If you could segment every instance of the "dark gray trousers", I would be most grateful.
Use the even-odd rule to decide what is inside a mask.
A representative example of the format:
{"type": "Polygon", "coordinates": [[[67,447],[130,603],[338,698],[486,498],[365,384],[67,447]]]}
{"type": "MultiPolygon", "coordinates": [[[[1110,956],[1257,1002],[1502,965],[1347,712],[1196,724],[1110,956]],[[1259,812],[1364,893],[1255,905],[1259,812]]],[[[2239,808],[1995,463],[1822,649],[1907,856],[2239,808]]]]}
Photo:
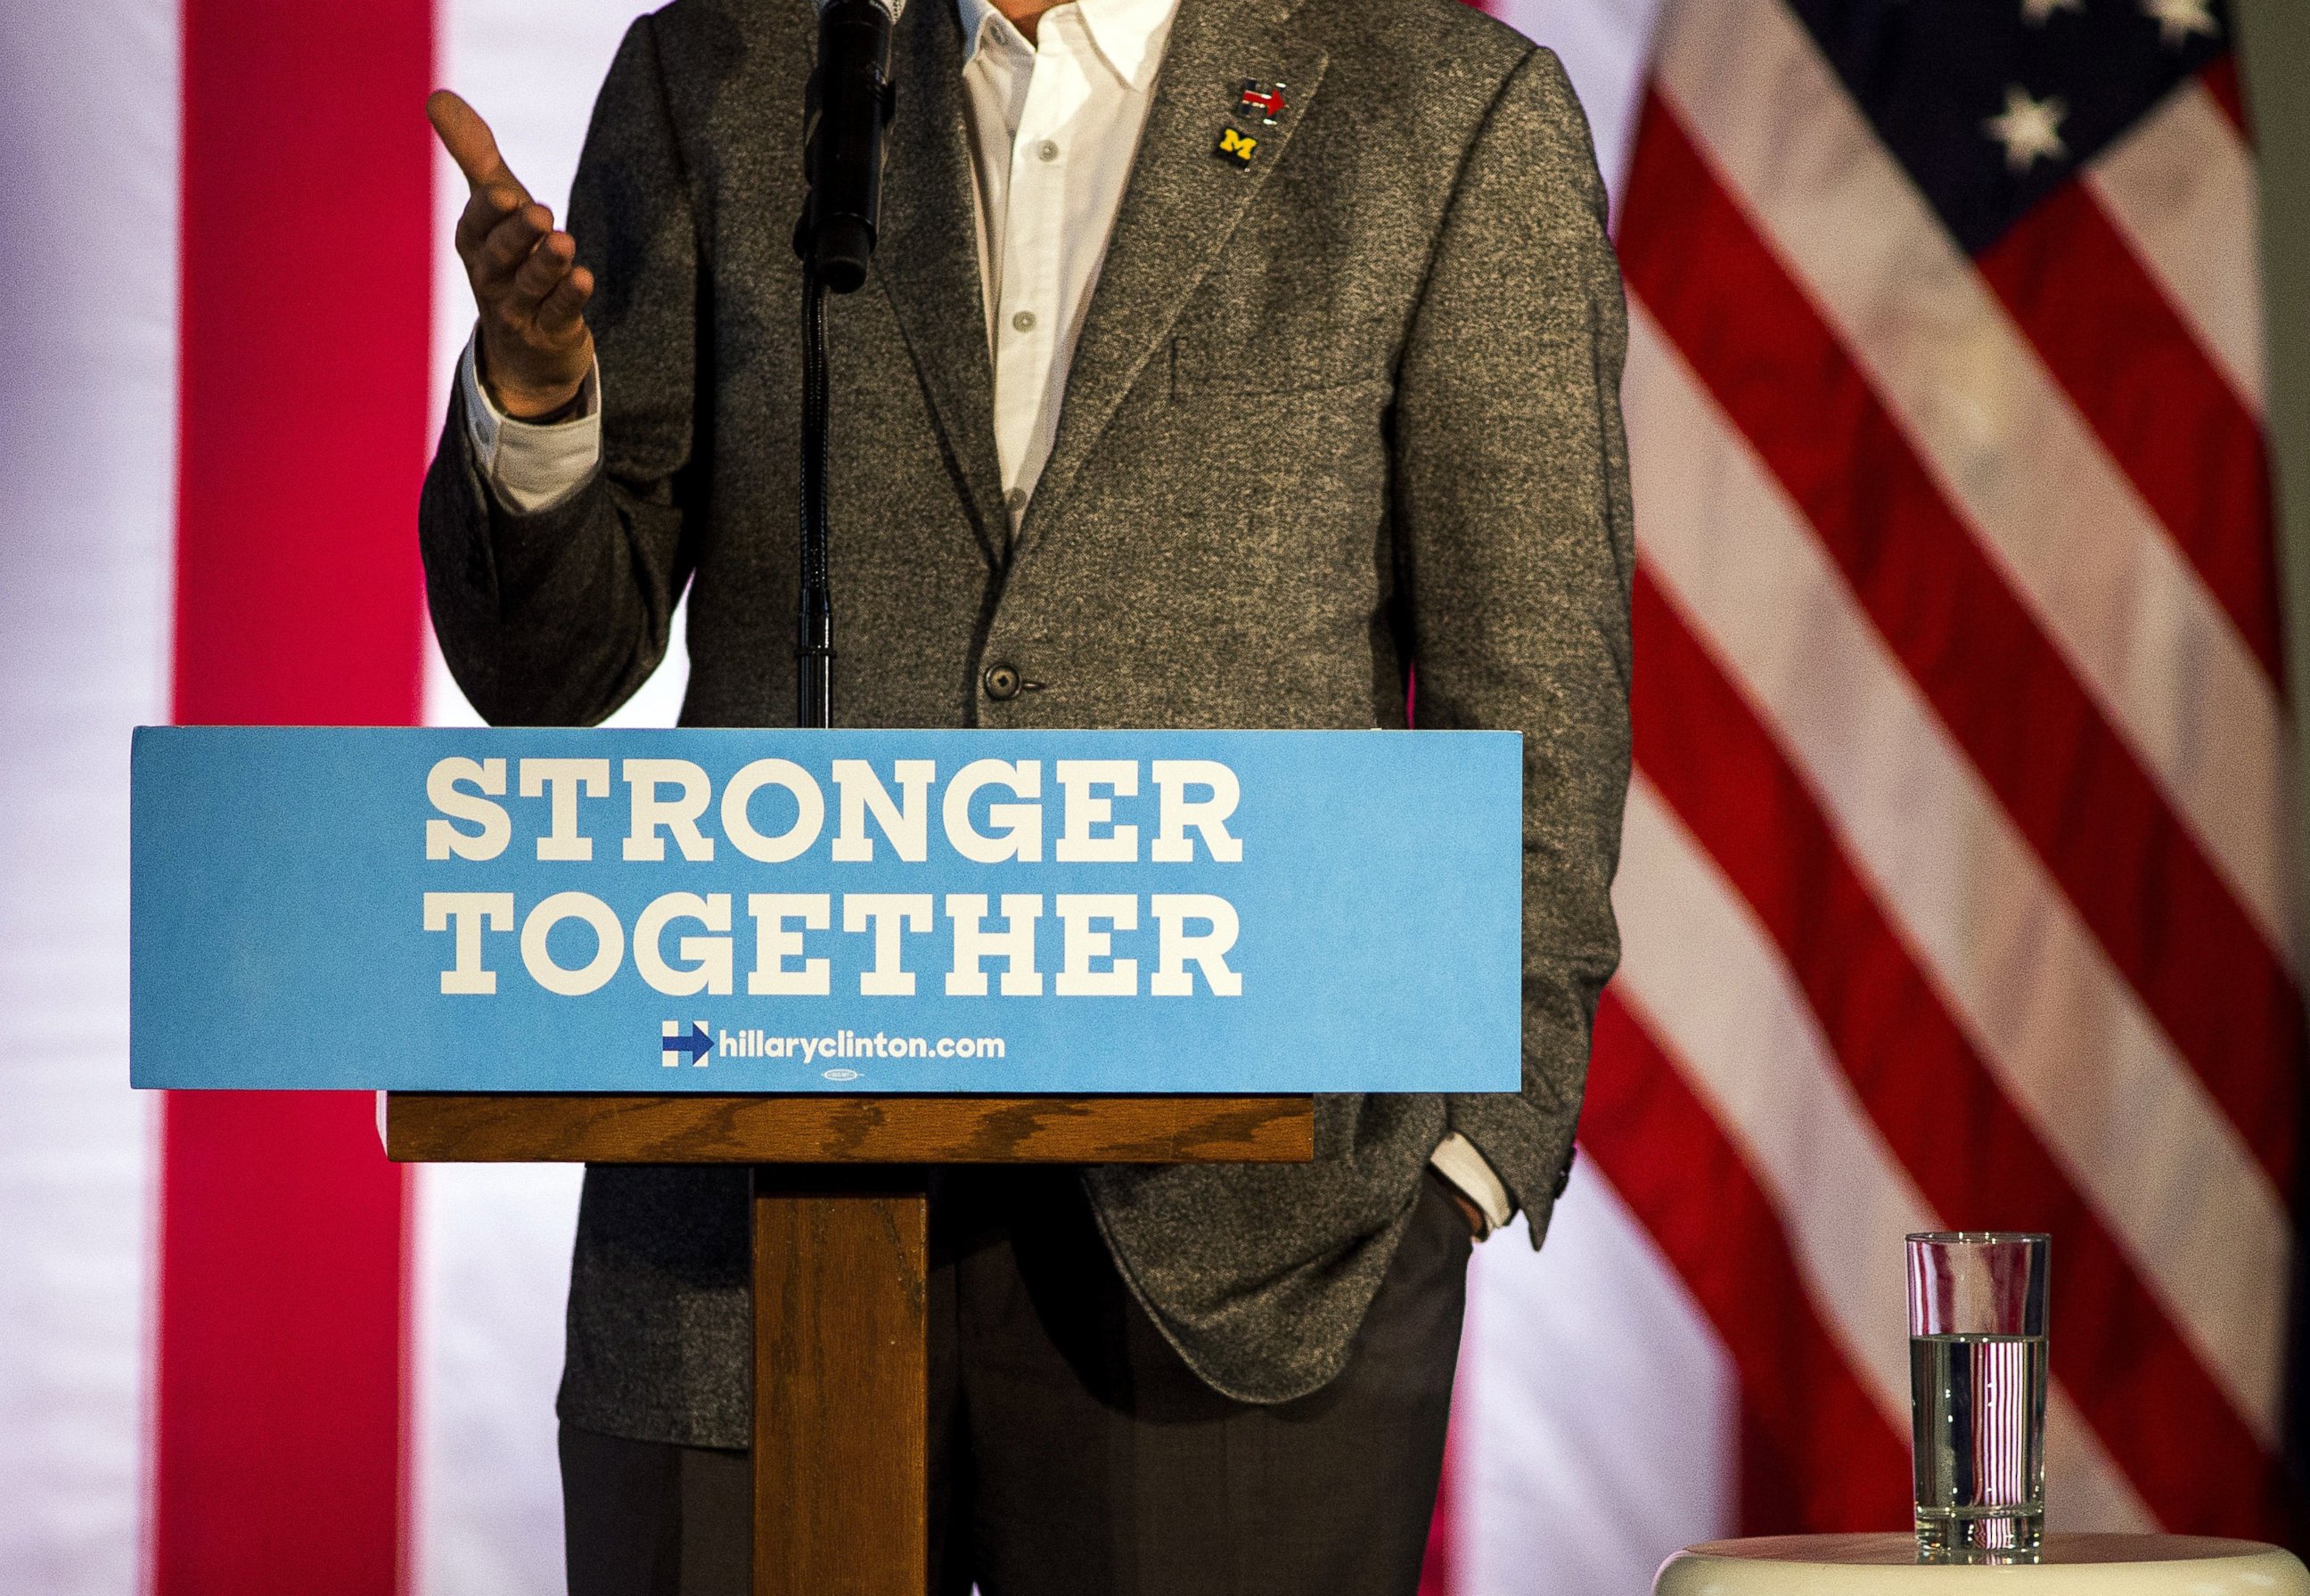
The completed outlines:
{"type": "MultiPolygon", "coordinates": [[[[1471,1242],[1465,1223],[1431,1175],[1343,1374],[1316,1393],[1275,1407],[1237,1402],[1210,1391],[1177,1357],[1117,1277],[1072,1171],[943,1172],[934,1188],[930,1345],[932,1568],[934,1596],[1413,1596],[1440,1471],[1471,1242]]],[[[560,1440],[571,1596],[743,1596],[750,1548],[746,1455],[603,1436],[565,1427],[560,1440]]]]}

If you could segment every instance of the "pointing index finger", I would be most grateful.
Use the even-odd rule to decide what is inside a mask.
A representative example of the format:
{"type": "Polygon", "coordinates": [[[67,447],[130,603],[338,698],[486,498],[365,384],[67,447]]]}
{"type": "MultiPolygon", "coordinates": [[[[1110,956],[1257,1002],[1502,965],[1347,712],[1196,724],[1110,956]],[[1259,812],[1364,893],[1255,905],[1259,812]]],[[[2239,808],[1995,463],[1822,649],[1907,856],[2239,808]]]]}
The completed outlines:
{"type": "Polygon", "coordinates": [[[525,203],[531,197],[506,164],[488,124],[458,94],[440,89],[429,96],[426,113],[443,145],[475,192],[486,187],[510,187],[517,191],[525,203]]]}

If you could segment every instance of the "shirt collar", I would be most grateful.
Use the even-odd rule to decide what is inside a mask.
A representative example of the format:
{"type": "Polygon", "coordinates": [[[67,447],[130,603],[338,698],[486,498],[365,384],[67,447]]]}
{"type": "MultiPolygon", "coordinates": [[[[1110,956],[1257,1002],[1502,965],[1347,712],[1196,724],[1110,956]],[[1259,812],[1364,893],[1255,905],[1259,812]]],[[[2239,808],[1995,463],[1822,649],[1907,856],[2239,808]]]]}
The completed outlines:
{"type": "MultiPolygon", "coordinates": [[[[1178,0],[1070,0],[1079,13],[1094,46],[1116,73],[1135,91],[1145,91],[1154,75],[1178,0]]],[[[965,38],[964,65],[967,68],[977,56],[986,27],[1011,27],[990,0],[955,0],[965,38]]]]}

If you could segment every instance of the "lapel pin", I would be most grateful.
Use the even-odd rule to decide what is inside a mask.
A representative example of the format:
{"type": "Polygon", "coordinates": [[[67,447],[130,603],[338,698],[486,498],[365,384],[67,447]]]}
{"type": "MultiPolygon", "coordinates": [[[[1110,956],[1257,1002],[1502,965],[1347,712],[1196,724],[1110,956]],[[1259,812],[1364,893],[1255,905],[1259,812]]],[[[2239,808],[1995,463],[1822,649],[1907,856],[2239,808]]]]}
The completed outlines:
{"type": "Polygon", "coordinates": [[[1222,128],[1213,150],[1214,156],[1229,162],[1239,169],[1248,169],[1259,142],[1257,137],[1243,134],[1231,126],[1222,128]]]}
{"type": "Polygon", "coordinates": [[[1287,85],[1280,80],[1272,83],[1257,80],[1243,80],[1236,108],[1247,117],[1255,116],[1266,127],[1277,125],[1286,107],[1283,91],[1287,85]]]}

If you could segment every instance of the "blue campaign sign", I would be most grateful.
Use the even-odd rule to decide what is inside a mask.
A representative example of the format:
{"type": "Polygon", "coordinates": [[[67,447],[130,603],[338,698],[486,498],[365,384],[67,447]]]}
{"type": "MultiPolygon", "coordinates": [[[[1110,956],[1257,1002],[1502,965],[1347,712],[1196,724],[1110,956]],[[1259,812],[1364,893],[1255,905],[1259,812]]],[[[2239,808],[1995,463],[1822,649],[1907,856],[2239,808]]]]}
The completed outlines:
{"type": "Polygon", "coordinates": [[[545,1091],[1248,1092],[1505,1090],[1519,1086],[1521,740],[1515,733],[142,728],[133,755],[132,1079],[137,1087],[545,1091]]]}

